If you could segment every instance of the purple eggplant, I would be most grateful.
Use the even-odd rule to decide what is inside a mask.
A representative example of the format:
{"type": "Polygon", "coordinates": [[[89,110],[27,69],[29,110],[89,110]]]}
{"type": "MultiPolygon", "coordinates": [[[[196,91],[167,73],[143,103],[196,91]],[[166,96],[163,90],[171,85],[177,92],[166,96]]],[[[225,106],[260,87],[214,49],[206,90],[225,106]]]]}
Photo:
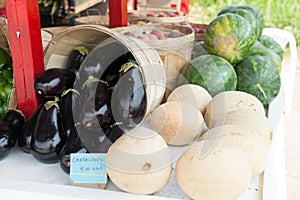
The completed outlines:
{"type": "Polygon", "coordinates": [[[106,138],[112,143],[113,143],[120,137],[124,134],[128,132],[128,131],[133,128],[132,127],[128,127],[127,125],[121,123],[115,122],[117,123],[112,124],[108,130],[107,130],[106,134],[106,138]]]}
{"type": "Polygon", "coordinates": [[[18,137],[18,135],[22,127],[25,122],[25,116],[18,110],[8,110],[4,115],[0,121],[0,160],[2,160],[8,156],[12,149],[14,147],[18,137]]]}
{"type": "Polygon", "coordinates": [[[59,105],[62,118],[62,122],[64,130],[68,138],[70,135],[71,131],[73,128],[75,123],[79,121],[79,116],[81,108],[81,99],[80,95],[78,91],[74,89],[68,89],[63,92],[61,96],[61,100],[59,101],[59,105]]]}
{"type": "Polygon", "coordinates": [[[30,145],[31,140],[33,132],[34,132],[35,126],[36,125],[38,116],[43,106],[43,104],[40,104],[36,110],[31,117],[27,120],[25,122],[18,136],[18,145],[24,152],[29,153],[31,152],[30,145]]]}
{"type": "Polygon", "coordinates": [[[74,72],[75,73],[79,71],[80,67],[81,64],[89,52],[89,51],[85,46],[79,45],[80,46],[76,46],[71,52],[69,56],[68,61],[66,65],[66,69],[68,69],[74,72]]]}
{"type": "Polygon", "coordinates": [[[81,125],[76,126],[77,131],[80,138],[83,144],[90,153],[105,153],[109,150],[108,149],[112,143],[107,138],[105,134],[102,130],[90,129],[89,129],[84,126],[80,124],[81,125]]]}
{"type": "Polygon", "coordinates": [[[100,129],[99,131],[105,132],[109,126],[112,119],[112,115],[110,105],[110,97],[108,91],[108,85],[107,83],[92,76],[90,76],[88,80],[84,85],[84,91],[82,94],[82,107],[80,117],[80,123],[84,126],[89,129],[100,129]]]}
{"type": "Polygon", "coordinates": [[[73,153],[89,153],[88,151],[82,142],[78,134],[76,126],[74,126],[71,130],[70,136],[67,141],[62,150],[59,156],[59,162],[60,166],[66,173],[70,173],[70,155],[73,153]]]}
{"type": "Polygon", "coordinates": [[[34,88],[37,93],[38,94],[44,98],[52,98],[56,96],[60,96],[64,90],[71,88],[72,88],[75,80],[75,73],[67,69],[55,68],[51,68],[36,76],[34,83],[34,88]]]}
{"type": "Polygon", "coordinates": [[[82,63],[80,67],[79,74],[79,79],[76,79],[75,87],[81,88],[82,85],[87,79],[91,75],[97,78],[101,79],[102,75],[108,66],[114,61],[121,56],[125,54],[128,50],[124,47],[125,46],[116,40],[114,38],[113,41],[106,41],[102,43],[101,43],[90,52],[82,63]]]}
{"type": "Polygon", "coordinates": [[[145,88],[143,82],[143,77],[139,67],[136,63],[129,62],[121,66],[120,73],[120,78],[113,91],[111,99],[111,104],[113,115],[114,120],[130,126],[135,126],[141,122],[145,115],[147,102],[145,88]]]}
{"type": "Polygon", "coordinates": [[[119,72],[122,65],[130,61],[133,62],[135,62],[135,60],[131,52],[127,52],[126,54],[122,55],[112,62],[106,69],[103,74],[101,78],[101,80],[107,81],[110,87],[111,87],[115,86],[118,81],[120,77],[120,72],[119,72]]]}
{"type": "Polygon", "coordinates": [[[32,135],[30,146],[32,155],[38,160],[44,163],[49,163],[47,164],[58,162],[60,153],[62,149],[66,142],[67,137],[64,131],[61,118],[61,114],[59,111],[59,107],[56,101],[47,101],[42,108],[38,116],[36,124],[34,131],[32,135]]]}

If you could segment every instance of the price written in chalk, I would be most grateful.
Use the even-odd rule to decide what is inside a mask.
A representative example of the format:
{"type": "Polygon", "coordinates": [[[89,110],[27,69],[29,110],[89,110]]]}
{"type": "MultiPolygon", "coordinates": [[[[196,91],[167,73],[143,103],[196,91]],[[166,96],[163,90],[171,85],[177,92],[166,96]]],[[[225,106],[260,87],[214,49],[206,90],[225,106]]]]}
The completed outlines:
{"type": "Polygon", "coordinates": [[[77,153],[75,154],[71,154],[70,161],[70,181],[74,183],[97,183],[104,184],[107,182],[106,167],[106,154],[96,153],[98,154],[83,154],[77,153]]]}

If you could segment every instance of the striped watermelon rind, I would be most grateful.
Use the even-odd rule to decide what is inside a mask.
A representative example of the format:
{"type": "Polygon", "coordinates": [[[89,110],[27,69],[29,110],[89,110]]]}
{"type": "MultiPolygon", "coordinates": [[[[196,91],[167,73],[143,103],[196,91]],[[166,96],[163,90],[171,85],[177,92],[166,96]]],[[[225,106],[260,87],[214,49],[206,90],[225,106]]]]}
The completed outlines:
{"type": "Polygon", "coordinates": [[[269,62],[270,64],[275,66],[280,72],[281,68],[281,64],[282,60],[275,52],[268,48],[264,46],[261,42],[257,41],[256,41],[252,48],[250,50],[248,56],[256,56],[254,55],[264,56],[265,58],[265,62],[269,62]]]}
{"type": "Polygon", "coordinates": [[[256,19],[258,28],[259,29],[258,32],[258,37],[260,36],[263,30],[265,24],[264,23],[264,19],[263,15],[261,11],[255,7],[248,4],[243,4],[245,5],[237,5],[236,8],[241,9],[245,9],[253,13],[256,19]]]}
{"type": "MultiPolygon", "coordinates": [[[[256,39],[260,36],[261,32],[259,31],[261,31],[257,23],[256,19],[254,15],[251,11],[244,9],[240,9],[236,7],[234,7],[232,8],[225,13],[231,13],[236,14],[246,19],[250,23],[253,28],[254,30],[255,28],[256,39]]],[[[223,11],[218,14],[218,15],[223,14],[224,14],[224,11],[223,11]]]]}
{"type": "MultiPolygon", "coordinates": [[[[256,33],[258,38],[261,34],[263,30],[264,26],[264,20],[263,15],[260,10],[259,10],[255,7],[248,4],[243,4],[245,5],[232,5],[224,7],[219,13],[218,15],[220,15],[225,13],[232,12],[234,10],[246,10],[250,12],[254,15],[256,23],[256,33]]],[[[248,17],[244,16],[245,17],[247,18],[248,17]]]]}
{"type": "Polygon", "coordinates": [[[232,64],[236,64],[242,61],[247,55],[249,50],[253,45],[256,40],[256,36],[255,31],[249,22],[244,18],[238,15],[231,13],[226,13],[217,17],[208,25],[206,29],[206,33],[204,37],[204,48],[211,54],[219,56],[224,58],[232,64]]]}
{"type": "Polygon", "coordinates": [[[206,54],[208,55],[202,55],[192,60],[188,64],[184,66],[179,77],[178,81],[178,85],[182,85],[187,83],[199,85],[203,87],[208,91],[210,95],[214,96],[221,92],[226,91],[231,91],[236,90],[237,78],[235,71],[232,65],[226,60],[218,56],[212,55],[206,54]]]}
{"type": "Polygon", "coordinates": [[[263,56],[257,55],[253,55],[255,56],[250,56],[243,60],[242,62],[235,66],[235,70],[237,75],[237,90],[246,92],[252,94],[260,100],[264,106],[268,106],[273,99],[278,95],[280,88],[281,82],[280,78],[280,74],[277,68],[273,65],[263,56]]]}
{"type": "Polygon", "coordinates": [[[275,41],[275,40],[270,37],[266,35],[261,35],[258,39],[259,42],[267,48],[273,51],[279,56],[281,60],[283,59],[283,55],[284,51],[283,50],[279,44],[279,43],[275,41]]]}

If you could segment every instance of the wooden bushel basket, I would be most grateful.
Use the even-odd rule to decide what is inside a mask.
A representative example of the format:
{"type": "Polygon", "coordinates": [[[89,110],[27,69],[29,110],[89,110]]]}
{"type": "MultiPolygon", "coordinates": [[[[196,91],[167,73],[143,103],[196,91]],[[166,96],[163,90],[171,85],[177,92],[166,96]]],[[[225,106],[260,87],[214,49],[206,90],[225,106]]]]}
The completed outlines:
{"type": "Polygon", "coordinates": [[[142,70],[147,99],[147,104],[146,115],[160,104],[165,90],[166,81],[165,70],[163,63],[156,51],[144,42],[134,38],[129,37],[102,26],[96,25],[79,25],[68,28],[53,38],[45,52],[44,59],[46,69],[54,67],[64,68],[68,59],[69,55],[75,46],[80,45],[85,45],[90,51],[102,42],[104,43],[110,40],[118,41],[122,44],[132,53],[142,70]]]}
{"type": "Polygon", "coordinates": [[[161,24],[158,23],[154,24],[148,24],[141,26],[131,26],[123,28],[116,28],[117,32],[124,33],[128,31],[134,33],[137,37],[146,33],[150,33],[154,29],[158,29],[162,31],[166,35],[172,30],[178,30],[185,35],[177,38],[169,38],[162,40],[147,40],[146,42],[152,47],[156,50],[164,64],[166,73],[166,90],[164,98],[166,98],[173,89],[177,86],[177,82],[178,76],[185,64],[186,64],[191,60],[191,56],[193,47],[194,37],[194,32],[192,28],[185,26],[179,26],[167,24],[161,24]]]}

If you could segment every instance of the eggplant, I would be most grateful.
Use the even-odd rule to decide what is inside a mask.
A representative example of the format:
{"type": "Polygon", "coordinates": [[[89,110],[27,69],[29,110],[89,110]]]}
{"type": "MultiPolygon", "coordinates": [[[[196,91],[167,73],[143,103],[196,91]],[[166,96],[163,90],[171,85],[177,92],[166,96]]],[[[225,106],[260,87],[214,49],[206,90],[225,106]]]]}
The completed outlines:
{"type": "Polygon", "coordinates": [[[113,143],[120,137],[124,134],[128,132],[133,127],[129,127],[124,124],[116,122],[117,123],[112,124],[108,130],[107,130],[106,134],[106,138],[112,143],[113,143]]]}
{"type": "Polygon", "coordinates": [[[63,171],[69,174],[70,172],[70,157],[72,153],[89,153],[87,149],[82,142],[78,134],[76,126],[73,126],[73,127],[71,130],[70,136],[67,141],[62,150],[59,156],[59,164],[63,171]]]}
{"type": "Polygon", "coordinates": [[[64,130],[67,136],[68,137],[69,137],[73,128],[75,124],[75,122],[78,122],[79,120],[79,116],[81,108],[81,97],[78,91],[74,89],[68,89],[63,92],[61,96],[61,100],[59,102],[59,106],[62,118],[62,122],[64,130]]]}
{"type": "Polygon", "coordinates": [[[75,73],[67,69],[55,68],[51,68],[36,76],[35,80],[34,81],[34,88],[37,93],[38,94],[44,98],[52,98],[56,96],[60,96],[64,90],[71,88],[72,88],[75,80],[75,73]]]}
{"type": "Polygon", "coordinates": [[[32,155],[38,160],[44,163],[50,164],[58,162],[60,153],[62,149],[66,142],[67,138],[66,134],[64,131],[61,118],[61,114],[59,111],[59,107],[56,101],[47,101],[41,109],[37,119],[36,124],[34,131],[32,135],[30,146],[32,155]]]}
{"type": "Polygon", "coordinates": [[[66,65],[66,69],[68,69],[72,71],[76,74],[76,72],[78,72],[80,68],[80,66],[83,61],[89,52],[89,51],[85,46],[79,45],[80,46],[76,46],[71,52],[69,56],[68,61],[66,65]]]}
{"type": "Polygon", "coordinates": [[[90,153],[107,153],[108,150],[112,143],[106,136],[104,132],[94,129],[89,129],[84,126],[80,124],[81,125],[76,126],[77,131],[80,138],[83,144],[90,153]]]}
{"type": "Polygon", "coordinates": [[[12,149],[15,145],[20,131],[25,122],[25,116],[19,110],[15,110],[11,109],[13,110],[8,110],[4,115],[0,121],[0,160],[2,160],[8,156],[12,149]]]}
{"type": "Polygon", "coordinates": [[[110,125],[112,118],[112,114],[110,106],[110,97],[108,91],[108,85],[107,83],[92,76],[90,76],[88,80],[84,85],[84,90],[82,102],[82,107],[80,117],[80,123],[84,126],[89,129],[97,129],[104,133],[110,125]]]}
{"type": "Polygon", "coordinates": [[[143,77],[139,67],[136,63],[132,62],[127,63],[123,64],[120,70],[120,78],[114,89],[112,93],[111,100],[111,104],[113,115],[114,120],[130,126],[135,126],[141,122],[145,115],[146,111],[147,100],[146,95],[146,91],[143,82],[143,77]]]}
{"type": "Polygon", "coordinates": [[[136,62],[131,52],[127,52],[126,54],[122,55],[112,62],[106,69],[103,74],[101,78],[101,80],[105,80],[103,81],[108,82],[109,86],[111,87],[115,86],[118,81],[120,77],[120,72],[119,72],[122,65],[128,62],[136,62]]]}
{"type": "Polygon", "coordinates": [[[18,136],[18,145],[23,151],[27,153],[31,153],[30,144],[33,132],[34,132],[35,126],[36,125],[38,116],[43,106],[43,104],[40,104],[36,110],[29,119],[25,121],[24,125],[23,125],[19,135],[18,136]]]}
{"type": "Polygon", "coordinates": [[[125,46],[116,40],[114,38],[112,41],[108,40],[105,41],[101,43],[90,52],[82,63],[80,67],[79,74],[79,79],[76,79],[76,89],[78,88],[82,88],[82,86],[89,76],[93,76],[100,79],[106,68],[114,61],[121,56],[125,54],[128,50],[124,47],[125,46]]]}

